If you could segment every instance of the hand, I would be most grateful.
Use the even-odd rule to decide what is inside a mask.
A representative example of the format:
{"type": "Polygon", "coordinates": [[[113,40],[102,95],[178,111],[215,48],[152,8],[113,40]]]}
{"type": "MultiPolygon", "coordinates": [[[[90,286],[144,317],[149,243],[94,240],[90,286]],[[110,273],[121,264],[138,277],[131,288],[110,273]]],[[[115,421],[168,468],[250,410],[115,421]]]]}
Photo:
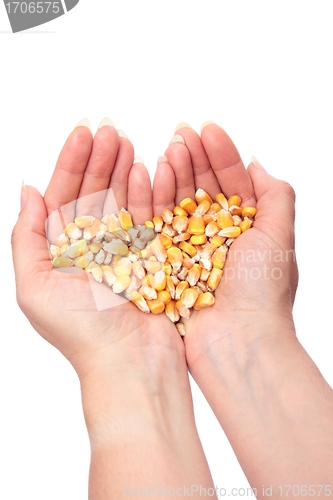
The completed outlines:
{"type": "Polygon", "coordinates": [[[206,190],[212,197],[222,191],[226,197],[237,194],[242,198],[242,206],[256,206],[258,210],[253,227],[238,238],[232,245],[228,254],[221,282],[215,293],[215,306],[199,311],[194,311],[186,325],[185,347],[187,360],[191,371],[195,371],[196,362],[217,347],[216,343],[220,344],[227,356],[231,350],[237,349],[237,342],[250,342],[263,330],[263,326],[278,320],[292,327],[292,308],[297,285],[297,269],[294,252],[294,192],[290,185],[268,175],[260,165],[251,163],[246,170],[235,146],[227,134],[218,125],[210,123],[203,128],[201,138],[191,128],[183,127],[177,131],[178,142],[173,142],[165,152],[168,163],[160,163],[155,176],[153,198],[155,212],[160,211],[163,206],[171,207],[185,197],[194,197],[195,191],[200,187],[206,190]],[[259,330],[254,327],[258,324],[259,330]]]}

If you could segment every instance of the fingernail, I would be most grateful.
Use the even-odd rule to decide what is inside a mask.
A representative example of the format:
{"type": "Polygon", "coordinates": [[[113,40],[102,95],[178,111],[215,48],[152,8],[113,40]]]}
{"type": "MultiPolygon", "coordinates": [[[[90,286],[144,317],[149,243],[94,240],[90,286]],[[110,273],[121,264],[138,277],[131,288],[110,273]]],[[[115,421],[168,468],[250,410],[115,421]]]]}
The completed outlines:
{"type": "Polygon", "coordinates": [[[109,126],[114,127],[114,125],[111,119],[107,117],[105,117],[100,123],[98,127],[98,129],[99,129],[105,126],[109,126]]]}
{"type": "Polygon", "coordinates": [[[214,124],[214,125],[217,124],[213,121],[207,120],[208,121],[204,121],[201,126],[201,131],[206,127],[209,125],[214,124]]]}
{"type": "Polygon", "coordinates": [[[144,161],[142,157],[138,155],[136,156],[135,156],[133,161],[133,165],[137,163],[141,163],[144,164],[144,161]]]}
{"type": "Polygon", "coordinates": [[[157,161],[157,165],[161,164],[159,163],[163,163],[167,162],[168,164],[168,158],[164,155],[160,156],[159,156],[157,161]]]}
{"type": "Polygon", "coordinates": [[[186,122],[180,122],[175,128],[174,133],[176,134],[178,130],[182,129],[183,128],[187,128],[192,129],[191,125],[186,122]]]}
{"type": "Polygon", "coordinates": [[[21,191],[20,200],[21,212],[26,204],[28,193],[27,188],[23,180],[22,182],[21,191]]]}
{"type": "Polygon", "coordinates": [[[91,124],[89,119],[85,118],[78,122],[78,123],[75,128],[82,126],[87,127],[90,131],[91,129],[91,124]]]}
{"type": "Polygon", "coordinates": [[[268,172],[265,169],[257,159],[253,156],[251,157],[251,161],[255,167],[259,170],[263,171],[264,172],[268,172]]]}
{"type": "Polygon", "coordinates": [[[119,137],[121,137],[128,138],[128,137],[125,131],[121,129],[119,129],[117,130],[119,137]]]}
{"type": "Polygon", "coordinates": [[[172,145],[170,144],[176,143],[180,143],[185,144],[185,142],[184,138],[180,135],[176,134],[177,135],[174,135],[169,144],[172,145]]]}

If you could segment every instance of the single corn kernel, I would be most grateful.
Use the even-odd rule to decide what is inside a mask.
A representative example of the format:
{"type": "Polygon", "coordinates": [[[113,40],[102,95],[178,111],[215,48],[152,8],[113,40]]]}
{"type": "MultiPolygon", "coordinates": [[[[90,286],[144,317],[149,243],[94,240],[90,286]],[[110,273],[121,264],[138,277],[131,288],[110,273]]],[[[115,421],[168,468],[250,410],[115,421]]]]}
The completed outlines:
{"type": "Polygon", "coordinates": [[[103,218],[104,222],[105,223],[107,227],[107,231],[110,233],[112,233],[121,228],[120,222],[118,218],[115,214],[109,214],[103,218]]]}
{"type": "Polygon", "coordinates": [[[121,240],[117,239],[113,239],[111,242],[104,244],[103,248],[105,251],[115,255],[119,255],[122,256],[127,254],[128,252],[128,246],[121,240]]]}
{"type": "Polygon", "coordinates": [[[161,240],[159,235],[157,235],[155,239],[150,243],[149,247],[153,253],[157,258],[159,262],[165,262],[167,259],[167,251],[164,246],[161,240]]]}
{"type": "Polygon", "coordinates": [[[97,254],[102,248],[102,243],[98,242],[96,243],[91,243],[88,247],[89,251],[90,251],[95,254],[97,254]]]}
{"type": "Polygon", "coordinates": [[[149,220],[150,221],[145,221],[144,225],[149,228],[154,229],[154,227],[155,227],[153,222],[149,220]]]}
{"type": "Polygon", "coordinates": [[[185,233],[188,227],[189,221],[187,216],[175,216],[172,221],[172,225],[173,229],[179,233],[185,233]]]}
{"type": "Polygon", "coordinates": [[[190,239],[191,235],[189,232],[184,232],[179,234],[174,237],[173,236],[172,242],[175,244],[179,243],[186,240],[190,239]]]}
{"type": "Polygon", "coordinates": [[[55,240],[54,245],[60,247],[60,249],[63,245],[68,244],[69,244],[69,238],[63,233],[55,240]]]}
{"type": "Polygon", "coordinates": [[[247,220],[243,220],[240,224],[239,227],[242,233],[249,229],[252,225],[252,221],[249,219],[245,219],[247,220]]]}
{"type": "Polygon", "coordinates": [[[50,245],[49,250],[51,259],[53,259],[60,256],[61,252],[60,246],[50,245]]]}
{"type": "Polygon", "coordinates": [[[161,270],[162,268],[162,264],[159,262],[151,260],[147,259],[149,260],[144,260],[142,263],[144,267],[149,273],[154,274],[161,270]]]}
{"type": "Polygon", "coordinates": [[[217,247],[221,246],[226,240],[226,238],[221,236],[220,236],[217,235],[212,238],[210,238],[210,243],[214,244],[217,247]]]}
{"type": "Polygon", "coordinates": [[[216,235],[220,230],[218,224],[214,221],[207,223],[205,230],[205,233],[207,237],[212,237],[216,235]]]}
{"type": "Polygon", "coordinates": [[[152,300],[157,298],[157,294],[156,290],[151,286],[145,285],[139,288],[139,292],[145,299],[152,300]]]}
{"type": "Polygon", "coordinates": [[[207,281],[210,275],[210,271],[204,268],[202,268],[201,271],[200,277],[200,281],[207,281]]]}
{"type": "Polygon", "coordinates": [[[95,219],[93,216],[79,216],[75,218],[74,223],[81,229],[85,228],[93,224],[93,223],[95,219]]]}
{"type": "Polygon", "coordinates": [[[163,232],[168,236],[172,238],[177,235],[177,231],[171,226],[173,225],[168,224],[164,224],[162,228],[162,232],[163,232]]]}
{"type": "Polygon", "coordinates": [[[233,195],[228,198],[228,206],[230,207],[234,206],[238,206],[238,208],[241,204],[241,198],[237,195],[233,195]]]}
{"type": "Polygon", "coordinates": [[[117,276],[126,275],[130,276],[132,271],[132,262],[127,258],[121,258],[117,263],[115,267],[114,266],[114,271],[117,276]]]}
{"type": "Polygon", "coordinates": [[[153,275],[149,273],[144,276],[141,281],[142,286],[147,286],[152,287],[153,283],[153,275]]]}
{"type": "Polygon", "coordinates": [[[176,298],[175,297],[175,286],[173,282],[172,277],[167,275],[166,278],[166,291],[168,291],[172,299],[176,298]]]}
{"type": "Polygon", "coordinates": [[[118,213],[118,217],[122,228],[126,230],[134,226],[133,225],[131,214],[126,210],[127,209],[122,208],[121,208],[118,213]]]}
{"type": "Polygon", "coordinates": [[[215,301],[214,297],[211,292],[206,292],[198,296],[198,298],[195,303],[193,307],[196,310],[201,310],[207,307],[209,307],[213,305],[215,301]]]}
{"type": "Polygon", "coordinates": [[[230,212],[232,216],[241,216],[242,214],[242,208],[238,206],[234,205],[233,205],[229,208],[229,212],[230,212]]]}
{"type": "Polygon", "coordinates": [[[215,196],[215,198],[216,202],[220,204],[220,205],[224,210],[228,210],[229,207],[228,202],[226,198],[223,193],[220,193],[215,196]]]}
{"type": "Polygon", "coordinates": [[[196,235],[192,235],[190,239],[190,243],[193,245],[204,245],[207,241],[207,236],[204,234],[198,234],[196,235]]]}
{"type": "Polygon", "coordinates": [[[84,269],[87,267],[90,262],[94,259],[94,256],[91,251],[90,253],[88,250],[88,252],[83,255],[84,256],[77,257],[74,261],[74,265],[79,268],[84,269]]]}
{"type": "Polygon", "coordinates": [[[207,214],[217,214],[221,209],[221,205],[218,203],[216,202],[212,204],[207,214]]]}
{"type": "Polygon", "coordinates": [[[167,255],[167,258],[171,265],[174,271],[179,271],[182,265],[183,257],[182,258],[182,253],[180,249],[176,247],[172,247],[166,251],[167,255]]]}
{"type": "Polygon", "coordinates": [[[139,261],[134,261],[132,265],[132,269],[135,275],[141,280],[146,275],[145,270],[142,265],[139,261]]]}
{"type": "Polygon", "coordinates": [[[167,261],[162,264],[162,269],[164,270],[165,274],[170,276],[172,272],[172,268],[171,264],[167,261]]]}
{"type": "Polygon", "coordinates": [[[198,264],[194,264],[189,271],[186,279],[191,286],[195,286],[200,277],[201,271],[201,266],[198,264]]]}
{"type": "Polygon", "coordinates": [[[82,232],[80,228],[77,227],[75,223],[69,223],[64,230],[64,234],[70,238],[78,240],[82,238],[82,232]]]}
{"type": "Polygon", "coordinates": [[[97,264],[102,264],[104,263],[106,254],[104,250],[102,249],[97,253],[99,254],[96,254],[94,259],[97,264]]]}
{"type": "Polygon", "coordinates": [[[59,256],[55,258],[52,260],[53,267],[57,268],[61,268],[70,267],[73,263],[73,261],[69,258],[59,256]]]}
{"type": "Polygon", "coordinates": [[[159,299],[160,299],[166,304],[168,304],[171,300],[171,296],[169,292],[165,290],[160,290],[162,291],[158,291],[157,295],[159,299]]]}
{"type": "Polygon", "coordinates": [[[185,336],[185,325],[181,322],[177,322],[179,323],[175,323],[177,324],[175,325],[180,335],[183,337],[185,336]]]}
{"type": "Polygon", "coordinates": [[[203,220],[206,227],[210,222],[215,222],[217,217],[216,218],[216,213],[208,213],[204,215],[203,216],[203,220]]]}
{"type": "Polygon", "coordinates": [[[194,215],[189,219],[188,231],[191,235],[198,234],[203,234],[205,231],[205,224],[202,216],[194,216],[194,215]]]}
{"type": "Polygon", "coordinates": [[[209,291],[215,291],[219,283],[220,283],[223,271],[220,269],[215,267],[211,270],[209,278],[207,282],[207,287],[209,291]]]}
{"type": "Polygon", "coordinates": [[[217,224],[221,230],[222,229],[228,227],[232,227],[233,225],[233,219],[231,213],[223,209],[217,213],[217,224]]]}
{"type": "Polygon", "coordinates": [[[202,200],[204,201],[200,202],[195,212],[195,214],[203,216],[201,215],[203,215],[208,211],[211,205],[211,203],[207,200],[202,200]]]}
{"type": "Polygon", "coordinates": [[[215,245],[210,242],[211,243],[207,243],[202,249],[200,256],[201,259],[207,259],[211,258],[211,257],[216,250],[217,248],[215,245]]]}
{"type": "Polygon", "coordinates": [[[166,275],[164,271],[162,269],[154,274],[153,281],[153,288],[157,291],[161,291],[165,289],[166,285],[166,275]]]}
{"type": "Polygon", "coordinates": [[[161,314],[165,309],[165,305],[163,301],[160,299],[158,298],[154,300],[147,300],[147,303],[150,310],[152,314],[161,314]]]}
{"type": "MultiPolygon", "coordinates": [[[[102,267],[96,266],[98,267],[93,267],[90,271],[93,277],[97,282],[102,283],[103,277],[103,272],[101,268],[102,267]]],[[[88,270],[88,268],[85,269],[88,270]]]]}
{"type": "Polygon", "coordinates": [[[177,277],[180,281],[184,281],[186,278],[188,273],[188,269],[183,266],[181,270],[177,275],[177,277]]]}
{"type": "Polygon", "coordinates": [[[172,322],[176,323],[179,319],[180,317],[178,309],[176,308],[176,304],[174,300],[172,300],[166,304],[165,305],[165,312],[167,316],[172,322]]]}
{"type": "Polygon", "coordinates": [[[211,204],[209,205],[213,204],[213,200],[205,190],[201,188],[198,188],[195,194],[195,198],[198,204],[199,204],[203,201],[206,200],[211,204]]]}
{"type": "Polygon", "coordinates": [[[193,199],[189,198],[184,198],[180,203],[180,207],[184,209],[187,213],[187,214],[191,215],[195,212],[197,208],[197,204],[195,203],[193,199]]]}
{"type": "Polygon", "coordinates": [[[116,280],[117,278],[112,267],[107,265],[105,265],[101,267],[103,272],[103,282],[105,282],[108,286],[112,286],[116,280]]]}
{"type": "Polygon", "coordinates": [[[254,207],[252,207],[246,206],[242,208],[242,216],[245,217],[254,218],[257,212],[257,209],[254,207]]]}
{"type": "Polygon", "coordinates": [[[112,287],[113,292],[116,293],[122,293],[130,285],[131,279],[129,275],[122,275],[117,277],[112,287]]]}
{"type": "Polygon", "coordinates": [[[90,226],[83,229],[83,238],[88,241],[89,241],[96,237],[98,232],[98,228],[96,224],[95,226],[94,224],[90,226]]]}
{"type": "Polygon", "coordinates": [[[160,238],[163,245],[166,249],[170,248],[171,247],[173,243],[173,239],[169,236],[166,234],[162,232],[161,234],[160,232],[160,238]]]}
{"type": "Polygon", "coordinates": [[[237,215],[233,215],[234,226],[240,226],[240,224],[242,221],[241,217],[237,215]]]}
{"type": "Polygon", "coordinates": [[[194,246],[185,241],[184,241],[179,244],[179,248],[185,252],[190,256],[193,257],[196,255],[197,251],[194,246]]]}
{"type": "Polygon", "coordinates": [[[219,246],[212,256],[211,261],[213,266],[219,269],[221,269],[224,267],[227,254],[227,250],[222,246],[219,246]]]}
{"type": "Polygon", "coordinates": [[[167,224],[171,224],[173,219],[173,215],[174,215],[172,211],[167,208],[165,208],[162,212],[162,217],[163,221],[167,224]]]}
{"type": "Polygon", "coordinates": [[[155,233],[156,232],[158,233],[162,231],[163,221],[162,217],[158,216],[154,216],[153,219],[155,233]]]}
{"type": "Polygon", "coordinates": [[[175,294],[175,299],[178,300],[182,297],[181,296],[185,289],[189,288],[189,283],[186,281],[181,281],[177,284],[175,294]]]}
{"type": "Polygon", "coordinates": [[[190,288],[184,290],[180,298],[180,299],[184,306],[185,306],[188,308],[189,308],[193,307],[198,297],[198,292],[190,288]]]}
{"type": "Polygon", "coordinates": [[[187,217],[188,214],[187,213],[184,209],[179,206],[175,206],[173,210],[174,215],[177,216],[182,216],[187,217]]]}
{"type": "Polygon", "coordinates": [[[238,226],[234,226],[232,227],[226,227],[219,232],[219,236],[221,236],[229,238],[237,238],[241,233],[241,231],[239,227],[238,226]]]}
{"type": "Polygon", "coordinates": [[[178,309],[180,316],[189,320],[191,312],[189,308],[184,305],[181,300],[177,300],[179,301],[176,301],[176,308],[178,309]]]}
{"type": "Polygon", "coordinates": [[[130,297],[131,301],[135,304],[138,309],[143,312],[148,313],[150,312],[150,310],[147,303],[145,299],[140,293],[136,291],[132,291],[130,295],[130,297]]]}

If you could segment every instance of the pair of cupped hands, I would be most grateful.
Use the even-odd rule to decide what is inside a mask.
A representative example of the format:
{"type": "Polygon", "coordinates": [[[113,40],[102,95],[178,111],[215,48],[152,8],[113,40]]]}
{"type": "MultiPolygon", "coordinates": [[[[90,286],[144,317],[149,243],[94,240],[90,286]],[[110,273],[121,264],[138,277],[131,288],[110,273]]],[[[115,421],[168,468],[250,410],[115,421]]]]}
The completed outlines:
{"type": "MultiPolygon", "coordinates": [[[[33,186],[22,186],[21,211],[12,236],[13,255],[16,279],[18,304],[38,333],[62,352],[74,366],[80,380],[116,366],[132,369],[156,361],[150,371],[151,378],[158,372],[156,365],[182,371],[189,369],[195,379],[203,358],[208,357],[211,351],[232,344],[237,351],[238,344],[256,342],[268,321],[292,323],[292,308],[297,285],[297,268],[294,259],[271,259],[275,251],[283,255],[294,248],[294,193],[290,185],[269,175],[255,159],[246,167],[231,139],[221,127],[212,122],[205,122],[200,135],[187,124],[180,124],[164,155],[159,157],[153,184],[146,168],[139,157],[134,157],[134,147],[124,132],[116,129],[110,119],[104,119],[93,137],[88,120],[81,121],[71,133],[62,149],[49,184],[43,197],[33,186]],[[86,273],[66,274],[53,269],[48,250],[45,231],[45,221],[50,214],[73,200],[78,200],[90,194],[112,188],[118,207],[126,207],[131,213],[135,224],[143,223],[167,208],[171,209],[187,196],[192,198],[199,187],[208,192],[212,198],[221,191],[228,197],[238,193],[244,205],[256,206],[258,211],[253,227],[236,240],[230,250],[221,283],[215,293],[215,303],[212,307],[193,313],[186,325],[186,336],[182,339],[174,325],[165,315],[143,314],[131,302],[103,311],[97,311],[86,273]],[[251,259],[246,257],[251,249],[251,259]]],[[[93,215],[100,218],[104,212],[103,201],[99,207],[80,207],[75,215],[93,215]]]]}

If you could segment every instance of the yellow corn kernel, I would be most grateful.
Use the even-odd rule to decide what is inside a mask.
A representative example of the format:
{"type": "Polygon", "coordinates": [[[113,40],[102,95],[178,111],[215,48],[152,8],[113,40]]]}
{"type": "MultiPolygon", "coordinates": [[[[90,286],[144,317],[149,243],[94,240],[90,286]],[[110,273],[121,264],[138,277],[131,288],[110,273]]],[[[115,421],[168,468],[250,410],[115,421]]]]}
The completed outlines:
{"type": "Polygon", "coordinates": [[[136,291],[132,291],[130,295],[131,300],[136,306],[139,310],[143,312],[148,313],[150,312],[150,310],[145,299],[140,293],[136,291]]]}
{"type": "Polygon", "coordinates": [[[243,220],[240,224],[239,227],[242,233],[249,229],[252,225],[252,221],[249,219],[245,219],[247,220],[243,220]]]}
{"type": "Polygon", "coordinates": [[[175,299],[178,300],[182,297],[181,296],[185,289],[189,288],[189,283],[186,281],[181,281],[177,284],[175,294],[175,299]]]}
{"type": "Polygon", "coordinates": [[[227,250],[222,246],[220,246],[213,254],[211,259],[213,266],[219,269],[221,269],[224,267],[227,254],[227,250]]]}
{"type": "Polygon", "coordinates": [[[184,305],[181,300],[177,300],[179,301],[176,301],[176,307],[179,312],[180,316],[185,318],[187,319],[191,318],[190,317],[191,312],[189,308],[184,305]]]}
{"type": "Polygon", "coordinates": [[[168,236],[172,238],[177,235],[177,231],[173,228],[171,224],[164,224],[162,228],[162,232],[163,232],[168,236]]]}
{"type": "Polygon", "coordinates": [[[209,278],[207,282],[207,287],[209,291],[215,291],[219,283],[220,283],[223,271],[220,269],[215,267],[211,270],[209,278]]]}
{"type": "Polygon", "coordinates": [[[254,207],[252,207],[246,206],[242,208],[242,216],[245,217],[254,218],[257,212],[257,209],[254,207]]]}
{"type": "Polygon", "coordinates": [[[184,209],[187,213],[187,214],[191,215],[196,211],[197,207],[197,205],[193,199],[189,198],[184,198],[180,203],[180,207],[184,209]]]}
{"type": "Polygon", "coordinates": [[[206,243],[207,241],[207,236],[204,234],[200,234],[196,235],[192,235],[190,239],[190,243],[193,245],[202,245],[206,243]]]}
{"type": "Polygon", "coordinates": [[[167,249],[171,247],[173,243],[173,239],[169,236],[163,232],[161,233],[160,234],[160,239],[164,247],[167,249]]]}
{"type": "Polygon", "coordinates": [[[214,297],[211,292],[205,292],[198,296],[198,298],[193,306],[195,310],[200,310],[213,305],[215,301],[214,297]]]}
{"type": "Polygon", "coordinates": [[[195,194],[195,198],[198,204],[199,204],[203,201],[206,200],[211,204],[209,205],[213,204],[213,200],[205,190],[201,188],[198,188],[195,194]]]}
{"type": "Polygon", "coordinates": [[[216,213],[207,213],[202,216],[203,218],[204,224],[207,225],[211,222],[214,222],[216,219],[216,213]]]}
{"type": "Polygon", "coordinates": [[[198,264],[194,264],[189,270],[186,279],[191,286],[195,286],[200,277],[201,271],[201,266],[198,264]]]}
{"type": "Polygon", "coordinates": [[[187,217],[188,214],[187,213],[184,209],[179,206],[175,206],[173,210],[174,215],[177,216],[183,216],[187,217]]]}
{"type": "Polygon", "coordinates": [[[180,317],[178,309],[176,308],[176,304],[174,300],[171,300],[171,301],[165,304],[165,312],[167,316],[172,322],[176,322],[178,321],[180,317]]]}
{"type": "Polygon", "coordinates": [[[202,200],[204,201],[200,202],[195,212],[195,214],[200,215],[204,215],[209,209],[211,205],[209,201],[207,200],[202,200]]]}
{"type": "MultiPolygon", "coordinates": [[[[153,248],[152,250],[151,245],[148,245],[147,247],[140,251],[140,249],[138,254],[140,258],[144,259],[148,259],[149,257],[153,255],[153,248]]],[[[131,246],[130,248],[132,248],[131,246]]]]}
{"type": "Polygon", "coordinates": [[[164,271],[162,270],[160,270],[154,274],[153,281],[153,285],[152,283],[153,288],[157,291],[161,291],[165,289],[166,285],[166,275],[164,271]]]}
{"type": "Polygon", "coordinates": [[[185,289],[182,294],[180,299],[183,305],[189,308],[193,307],[198,297],[198,293],[197,291],[190,288],[186,289],[185,289]]]}
{"type": "Polygon", "coordinates": [[[162,231],[163,221],[162,217],[158,216],[154,216],[153,218],[154,228],[155,232],[160,232],[162,231]]]}
{"type": "Polygon", "coordinates": [[[151,274],[147,274],[142,278],[141,282],[142,286],[147,286],[152,287],[153,281],[153,275],[151,274]]]}
{"type": "Polygon", "coordinates": [[[167,258],[170,263],[172,267],[175,271],[180,270],[180,269],[182,265],[183,258],[182,253],[180,249],[176,247],[172,247],[167,250],[166,249],[167,257],[167,258]]]}
{"type": "Polygon", "coordinates": [[[205,230],[205,233],[207,237],[212,237],[216,235],[220,230],[218,224],[214,221],[207,223],[205,230]]]}
{"type": "Polygon", "coordinates": [[[164,270],[165,274],[170,276],[172,272],[172,268],[170,263],[167,261],[162,264],[162,269],[164,270]]]}
{"type": "Polygon", "coordinates": [[[144,285],[139,288],[139,293],[147,300],[152,300],[157,298],[157,293],[155,289],[151,286],[147,285],[144,285]]]}
{"type": "Polygon", "coordinates": [[[167,304],[171,301],[171,297],[169,292],[165,290],[160,290],[162,291],[158,291],[158,298],[162,300],[165,304],[167,304]]]}
{"type": "Polygon", "coordinates": [[[233,226],[233,219],[231,213],[223,209],[217,213],[217,222],[218,226],[222,229],[224,228],[233,226]]]}
{"type": "Polygon", "coordinates": [[[226,240],[226,238],[221,236],[215,235],[217,236],[211,237],[209,241],[217,247],[220,247],[226,240]]]}
{"type": "Polygon", "coordinates": [[[196,234],[203,234],[205,231],[205,224],[202,216],[192,216],[189,221],[188,230],[189,231],[191,235],[196,234]]]}
{"type": "Polygon", "coordinates": [[[61,268],[70,267],[73,263],[73,261],[69,258],[59,256],[55,258],[52,260],[53,267],[57,268],[61,268]]]}
{"type": "Polygon", "coordinates": [[[221,206],[220,204],[216,202],[217,203],[213,203],[208,211],[208,214],[215,214],[221,210],[221,206]]]}
{"type": "Polygon", "coordinates": [[[121,258],[117,263],[115,267],[114,266],[114,271],[116,275],[117,276],[126,275],[130,276],[131,274],[132,269],[132,265],[131,261],[127,258],[121,258]]]}
{"type": "Polygon", "coordinates": [[[191,236],[189,232],[185,232],[177,235],[172,239],[173,243],[175,243],[176,244],[181,242],[190,239],[191,236]]]}
{"type": "Polygon", "coordinates": [[[175,216],[172,221],[172,225],[173,229],[179,233],[183,233],[186,232],[189,222],[188,217],[186,216],[175,216]]]}
{"type": "Polygon", "coordinates": [[[120,275],[122,276],[118,276],[113,284],[112,289],[114,293],[122,293],[130,285],[131,279],[129,275],[120,275]]]}
{"type": "Polygon", "coordinates": [[[93,224],[93,223],[95,219],[93,216],[79,216],[75,218],[74,223],[81,229],[85,228],[93,224]]]}
{"type": "Polygon", "coordinates": [[[154,300],[147,300],[147,303],[150,310],[152,314],[161,314],[165,309],[165,305],[163,301],[160,299],[158,298],[154,300]]]}
{"type": "Polygon", "coordinates": [[[161,240],[159,235],[157,235],[155,239],[150,243],[149,247],[153,253],[157,258],[159,262],[165,262],[167,259],[167,252],[161,240]]]}
{"type": "Polygon", "coordinates": [[[229,212],[230,212],[232,216],[241,216],[242,214],[242,208],[238,206],[234,205],[233,205],[229,207],[229,212]]]}
{"type": "Polygon", "coordinates": [[[177,324],[175,325],[180,335],[183,337],[185,336],[185,325],[181,322],[177,322],[179,323],[175,323],[177,324]]]}
{"type": "Polygon", "coordinates": [[[241,204],[241,198],[237,195],[233,195],[228,198],[228,205],[229,207],[234,206],[234,205],[239,207],[241,204]]]}
{"type": "Polygon", "coordinates": [[[168,291],[172,299],[174,299],[175,295],[175,286],[172,279],[172,276],[166,275],[166,291],[168,291]]]}
{"type": "Polygon", "coordinates": [[[193,257],[196,255],[197,251],[192,245],[185,241],[184,241],[179,244],[179,248],[185,252],[190,256],[193,257]]]}
{"type": "Polygon", "coordinates": [[[223,193],[220,193],[215,196],[215,198],[216,202],[220,204],[220,205],[224,210],[228,210],[229,207],[228,202],[226,198],[223,193]]]}
{"type": "Polygon", "coordinates": [[[171,224],[174,216],[173,212],[167,208],[164,208],[162,212],[162,217],[163,221],[167,224],[171,224]]]}
{"type": "Polygon", "coordinates": [[[143,267],[147,270],[148,273],[154,274],[161,270],[162,268],[162,264],[159,262],[148,259],[149,260],[144,260],[142,263],[143,267]]]}
{"type": "Polygon", "coordinates": [[[238,226],[234,226],[232,227],[226,227],[219,232],[219,236],[221,236],[229,238],[237,238],[241,233],[241,231],[239,227],[238,226]]]}
{"type": "Polygon", "coordinates": [[[122,208],[121,208],[118,213],[119,220],[122,228],[126,230],[134,226],[133,225],[131,214],[126,210],[127,209],[122,208]]]}
{"type": "Polygon", "coordinates": [[[192,258],[188,257],[185,258],[183,253],[183,267],[187,269],[188,271],[194,264],[194,260],[192,258]]]}
{"type": "Polygon", "coordinates": [[[144,225],[149,228],[154,229],[154,227],[155,227],[153,222],[149,220],[147,221],[145,221],[144,225]]]}
{"type": "Polygon", "coordinates": [[[207,281],[210,275],[210,271],[204,268],[202,268],[201,271],[200,277],[200,281],[207,281]]]}

